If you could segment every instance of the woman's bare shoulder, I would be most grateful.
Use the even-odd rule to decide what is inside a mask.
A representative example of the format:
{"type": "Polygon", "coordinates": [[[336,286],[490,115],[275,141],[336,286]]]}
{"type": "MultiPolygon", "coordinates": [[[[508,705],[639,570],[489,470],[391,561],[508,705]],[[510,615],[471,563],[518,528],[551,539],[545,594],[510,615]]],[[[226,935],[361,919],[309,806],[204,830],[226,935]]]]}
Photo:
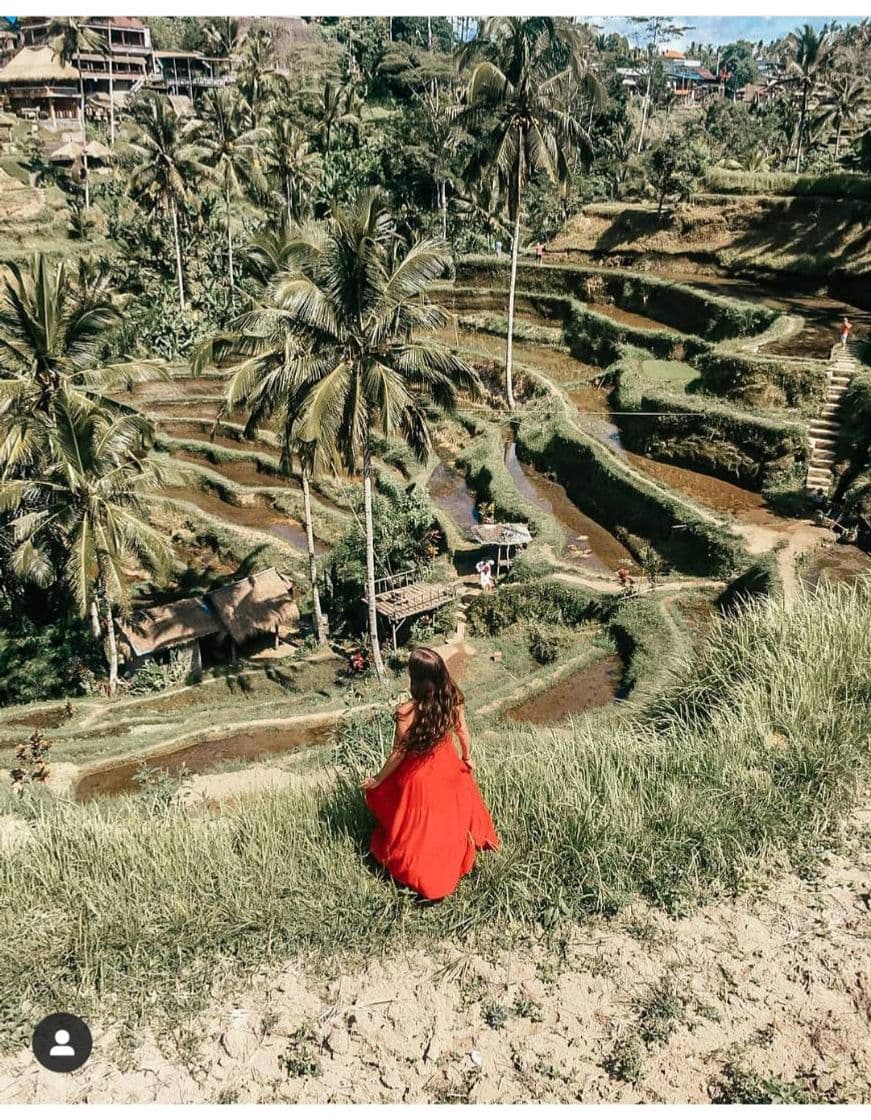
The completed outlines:
{"type": "Polygon", "coordinates": [[[410,700],[398,705],[395,714],[395,718],[399,721],[406,721],[413,715],[414,709],[414,700],[410,700]]]}

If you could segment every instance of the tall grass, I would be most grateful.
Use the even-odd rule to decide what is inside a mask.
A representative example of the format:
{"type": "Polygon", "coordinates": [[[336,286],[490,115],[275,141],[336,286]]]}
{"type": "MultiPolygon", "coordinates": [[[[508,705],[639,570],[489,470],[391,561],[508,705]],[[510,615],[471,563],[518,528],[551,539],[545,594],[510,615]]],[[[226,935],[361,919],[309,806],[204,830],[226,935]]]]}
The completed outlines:
{"type": "Polygon", "coordinates": [[[31,839],[6,853],[0,866],[0,1009],[26,1001],[32,1010],[85,1008],[112,992],[126,1012],[146,1009],[155,999],[183,1002],[206,990],[223,967],[236,973],[288,954],[369,953],[415,941],[482,933],[490,939],[542,922],[613,911],[639,893],[667,907],[684,906],[713,889],[733,889],[760,859],[785,854],[802,864],[831,840],[867,769],[871,713],[871,580],[861,585],[826,587],[815,596],[758,603],[715,624],[709,643],[684,667],[676,685],[643,718],[580,720],[562,731],[508,730],[494,740],[474,736],[480,780],[504,843],[502,853],[485,855],[454,897],[424,909],[366,865],[369,821],[357,783],[384,756],[390,733],[389,714],[347,727],[336,750],[336,782],[263,797],[224,815],[189,818],[182,810],[123,799],[83,806],[43,803],[32,806],[31,839]]]}
{"type": "Polygon", "coordinates": [[[784,172],[753,172],[714,168],[706,174],[705,185],[710,190],[728,193],[769,194],[788,196],[808,196],[871,201],[871,176],[844,172],[825,174],[795,174],[784,172]]]}

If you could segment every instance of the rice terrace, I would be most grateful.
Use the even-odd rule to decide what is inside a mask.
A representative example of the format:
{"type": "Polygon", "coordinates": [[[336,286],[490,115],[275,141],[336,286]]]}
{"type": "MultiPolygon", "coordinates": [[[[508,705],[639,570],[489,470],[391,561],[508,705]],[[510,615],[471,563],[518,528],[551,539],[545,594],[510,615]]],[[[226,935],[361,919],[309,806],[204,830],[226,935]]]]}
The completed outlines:
{"type": "Polygon", "coordinates": [[[777,19],[779,37],[721,40],[711,17],[149,17],[0,18],[0,1031],[0,1099],[5,1103],[569,1103],[871,1103],[871,22],[857,19],[777,19]],[[421,899],[370,854],[372,776],[390,757],[418,648],[436,651],[464,696],[475,778],[500,838],[443,899],[421,899]],[[30,1052],[35,1024],[60,1010],[88,1021],[95,1049],[75,1074],[50,1072],[30,1052]]]}

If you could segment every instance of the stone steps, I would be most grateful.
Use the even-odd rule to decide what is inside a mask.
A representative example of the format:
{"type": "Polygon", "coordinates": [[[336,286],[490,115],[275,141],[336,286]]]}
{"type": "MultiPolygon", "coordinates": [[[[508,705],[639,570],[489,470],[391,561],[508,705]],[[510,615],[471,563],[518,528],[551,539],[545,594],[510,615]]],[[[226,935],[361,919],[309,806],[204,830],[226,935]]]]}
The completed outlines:
{"type": "Polygon", "coordinates": [[[857,368],[854,345],[833,348],[828,371],[828,385],[825,399],[818,416],[811,421],[808,428],[809,455],[806,482],[806,490],[822,490],[826,495],[830,491],[834,477],[833,471],[836,460],[835,450],[840,429],[839,415],[843,397],[857,368]]]}

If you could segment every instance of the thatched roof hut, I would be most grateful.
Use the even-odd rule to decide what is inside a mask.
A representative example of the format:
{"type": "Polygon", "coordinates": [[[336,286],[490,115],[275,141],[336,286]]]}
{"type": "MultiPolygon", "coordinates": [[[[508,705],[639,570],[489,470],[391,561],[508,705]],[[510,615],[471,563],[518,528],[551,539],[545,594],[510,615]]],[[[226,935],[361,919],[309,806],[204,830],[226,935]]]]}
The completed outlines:
{"type": "Polygon", "coordinates": [[[38,47],[22,47],[0,70],[0,84],[7,83],[25,82],[29,83],[40,82],[50,83],[65,80],[78,81],[79,71],[69,64],[62,63],[49,45],[38,47]]]}
{"type": "Polygon", "coordinates": [[[530,544],[532,537],[528,526],[524,523],[503,523],[489,524],[483,523],[472,526],[470,533],[473,539],[481,544],[496,547],[520,547],[530,544]]]}
{"type": "Polygon", "coordinates": [[[210,593],[208,597],[218,617],[237,645],[241,645],[254,637],[271,635],[294,626],[299,618],[299,609],[293,601],[293,582],[273,568],[268,568],[210,593]]]}
{"type": "Polygon", "coordinates": [[[143,657],[209,636],[222,633],[224,629],[222,623],[209,603],[205,600],[197,598],[188,598],[137,612],[130,619],[119,622],[118,629],[136,657],[143,657]]]}
{"type": "Polygon", "coordinates": [[[73,163],[81,159],[85,150],[90,161],[104,162],[110,159],[111,155],[110,149],[98,141],[92,140],[83,145],[80,140],[71,140],[57,148],[49,157],[52,163],[73,163]]]}

